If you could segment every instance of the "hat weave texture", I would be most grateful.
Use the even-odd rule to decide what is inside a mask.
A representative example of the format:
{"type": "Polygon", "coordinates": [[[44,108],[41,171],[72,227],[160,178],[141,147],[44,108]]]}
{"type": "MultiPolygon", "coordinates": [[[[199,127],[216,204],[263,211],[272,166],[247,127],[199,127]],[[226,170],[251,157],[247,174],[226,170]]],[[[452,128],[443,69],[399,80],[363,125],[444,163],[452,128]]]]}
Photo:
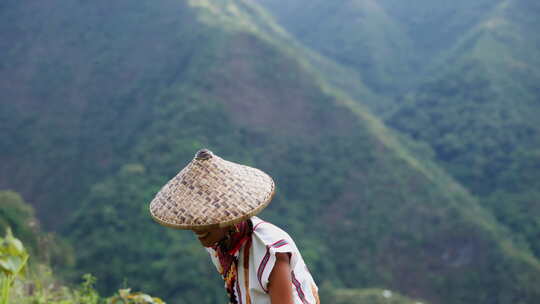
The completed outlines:
{"type": "Polygon", "coordinates": [[[154,220],[165,226],[180,229],[202,230],[228,226],[242,221],[256,214],[269,204],[274,194],[275,186],[272,178],[261,170],[225,160],[213,154],[207,150],[200,150],[192,161],[183,169],[160,190],[150,204],[150,213],[154,220]]]}

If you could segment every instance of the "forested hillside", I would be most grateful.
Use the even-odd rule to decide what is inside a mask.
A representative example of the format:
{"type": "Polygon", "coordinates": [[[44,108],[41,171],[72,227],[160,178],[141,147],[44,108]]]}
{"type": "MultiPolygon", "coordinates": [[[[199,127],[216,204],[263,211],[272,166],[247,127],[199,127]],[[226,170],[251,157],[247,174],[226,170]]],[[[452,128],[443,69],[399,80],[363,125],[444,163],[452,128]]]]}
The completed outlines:
{"type": "Polygon", "coordinates": [[[539,192],[540,152],[540,112],[538,83],[540,82],[539,42],[537,32],[540,9],[537,1],[455,1],[451,2],[415,0],[406,2],[397,0],[292,1],[258,0],[273,13],[281,23],[305,44],[344,65],[354,68],[359,75],[369,75],[368,87],[387,98],[363,100],[391,126],[415,139],[429,143],[433,149],[435,160],[472,192],[480,197],[482,205],[494,212],[500,221],[522,237],[539,257],[540,247],[540,197],[539,192]],[[390,72],[387,77],[376,77],[399,67],[402,72],[390,72]],[[364,57],[368,64],[359,64],[364,57]]]}
{"type": "MultiPolygon", "coordinates": [[[[9,39],[0,41],[5,52],[1,55],[0,70],[2,137],[0,144],[0,188],[15,190],[34,206],[46,227],[59,231],[75,247],[76,265],[63,270],[67,277],[76,278],[88,271],[97,276],[99,289],[110,295],[122,282],[165,299],[169,303],[213,303],[225,300],[221,282],[202,248],[189,232],[167,229],[151,221],[147,205],[162,185],[188,163],[199,148],[206,147],[225,158],[261,168],[275,178],[277,186],[276,198],[260,216],[286,229],[295,239],[321,288],[321,297],[340,299],[340,303],[364,303],[359,300],[380,301],[381,288],[393,289],[406,296],[431,303],[535,303],[540,301],[540,264],[525,241],[516,240],[514,232],[498,222],[491,212],[429,157],[426,148],[389,129],[367,109],[375,109],[373,101],[354,98],[376,96],[393,82],[392,78],[414,69],[415,59],[385,55],[372,48],[373,57],[351,64],[332,57],[332,53],[296,41],[294,31],[279,25],[270,13],[253,1],[108,1],[78,2],[29,0],[24,3],[9,0],[0,5],[0,33],[9,39]],[[384,64],[390,56],[397,66],[379,71],[376,63],[384,64]]],[[[358,8],[379,11],[375,27],[384,26],[391,35],[381,38],[371,31],[375,44],[394,45],[393,36],[412,48],[415,42],[406,36],[406,29],[392,11],[381,12],[382,4],[366,1],[358,8]]],[[[397,119],[401,104],[388,103],[393,110],[382,116],[398,129],[397,119]]],[[[382,99],[390,101],[408,88],[395,86],[382,99]]],[[[413,300],[395,295],[395,303],[409,303],[413,300]]],[[[414,92],[408,92],[407,102],[418,102],[414,92]]]]}
{"type": "Polygon", "coordinates": [[[447,56],[436,77],[423,83],[415,90],[406,95],[396,111],[388,119],[388,124],[409,134],[415,138],[429,142],[433,147],[441,164],[460,181],[481,197],[484,205],[492,210],[502,222],[523,235],[533,249],[536,256],[540,258],[540,192],[540,153],[540,110],[538,85],[540,81],[540,62],[538,56],[540,41],[534,30],[539,26],[538,15],[540,8],[535,1],[503,1],[473,27],[455,47],[451,56],[447,56]]]}
{"type": "MultiPolygon", "coordinates": [[[[299,40],[307,46],[334,60],[339,64],[354,70],[363,81],[373,90],[382,95],[392,93],[408,86],[403,80],[413,80],[410,75],[416,57],[411,55],[415,51],[413,43],[403,28],[381,6],[380,1],[370,0],[342,0],[332,1],[316,0],[312,1],[296,0],[287,1],[275,0],[258,0],[257,2],[264,6],[275,15],[276,20],[295,36],[299,40]]],[[[365,100],[374,108],[378,107],[376,100],[365,100]]]]}

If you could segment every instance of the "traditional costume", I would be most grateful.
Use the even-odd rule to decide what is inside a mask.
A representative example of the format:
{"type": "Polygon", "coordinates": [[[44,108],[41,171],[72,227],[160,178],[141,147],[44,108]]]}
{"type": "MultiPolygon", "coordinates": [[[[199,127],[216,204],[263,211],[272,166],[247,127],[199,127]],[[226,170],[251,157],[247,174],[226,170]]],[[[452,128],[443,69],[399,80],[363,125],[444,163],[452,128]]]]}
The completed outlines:
{"type": "Polygon", "coordinates": [[[275,188],[272,178],[260,170],[224,160],[205,149],[199,151],[191,162],[159,191],[150,204],[150,212],[155,221],[163,225],[180,229],[201,230],[228,227],[234,228],[227,241],[218,243],[207,249],[214,264],[224,280],[230,303],[237,304],[271,304],[268,289],[269,278],[276,261],[276,253],[288,253],[290,258],[291,283],[295,304],[318,304],[317,287],[303,260],[299,251],[291,237],[283,230],[254,216],[271,202],[275,188]]]}

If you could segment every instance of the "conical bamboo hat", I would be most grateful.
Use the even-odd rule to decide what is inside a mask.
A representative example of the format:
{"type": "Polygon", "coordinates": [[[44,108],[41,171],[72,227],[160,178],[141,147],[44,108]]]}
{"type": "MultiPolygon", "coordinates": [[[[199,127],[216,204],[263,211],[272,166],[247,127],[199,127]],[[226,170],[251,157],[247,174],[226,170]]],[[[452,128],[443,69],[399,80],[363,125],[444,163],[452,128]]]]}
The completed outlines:
{"type": "Polygon", "coordinates": [[[204,149],[197,152],[194,159],[160,190],[150,204],[150,212],[153,219],[164,226],[180,229],[202,230],[228,226],[242,221],[258,213],[269,204],[273,196],[275,188],[274,182],[270,176],[258,169],[227,161],[215,155],[211,151],[204,149]]]}

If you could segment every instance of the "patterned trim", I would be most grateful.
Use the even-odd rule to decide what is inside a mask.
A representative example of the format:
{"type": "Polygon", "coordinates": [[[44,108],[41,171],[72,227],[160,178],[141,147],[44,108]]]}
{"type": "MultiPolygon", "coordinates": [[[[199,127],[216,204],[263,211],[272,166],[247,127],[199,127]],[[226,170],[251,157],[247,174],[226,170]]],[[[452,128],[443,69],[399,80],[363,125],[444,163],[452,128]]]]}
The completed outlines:
{"type": "Polygon", "coordinates": [[[267,247],[266,253],[260,264],[258,268],[257,275],[258,280],[261,287],[267,294],[268,290],[263,287],[262,280],[262,276],[264,272],[265,268],[270,257],[270,248],[279,248],[288,244],[287,240],[282,239],[270,245],[265,246],[267,247]]]}
{"type": "Polygon", "coordinates": [[[292,271],[291,274],[292,278],[292,282],[296,289],[297,293],[303,304],[309,304],[306,299],[305,296],[305,295],[302,289],[301,284],[302,283],[298,282],[294,274],[294,271],[292,271]]]}
{"type": "Polygon", "coordinates": [[[249,285],[249,258],[251,246],[251,241],[252,243],[251,236],[246,243],[243,250],[243,258],[244,278],[244,282],[246,293],[246,304],[251,304],[250,290],[249,285]]]}
{"type": "Polygon", "coordinates": [[[238,280],[236,280],[236,284],[234,285],[236,285],[237,297],[239,304],[242,304],[242,300],[241,291],[239,285],[238,280]]]}

